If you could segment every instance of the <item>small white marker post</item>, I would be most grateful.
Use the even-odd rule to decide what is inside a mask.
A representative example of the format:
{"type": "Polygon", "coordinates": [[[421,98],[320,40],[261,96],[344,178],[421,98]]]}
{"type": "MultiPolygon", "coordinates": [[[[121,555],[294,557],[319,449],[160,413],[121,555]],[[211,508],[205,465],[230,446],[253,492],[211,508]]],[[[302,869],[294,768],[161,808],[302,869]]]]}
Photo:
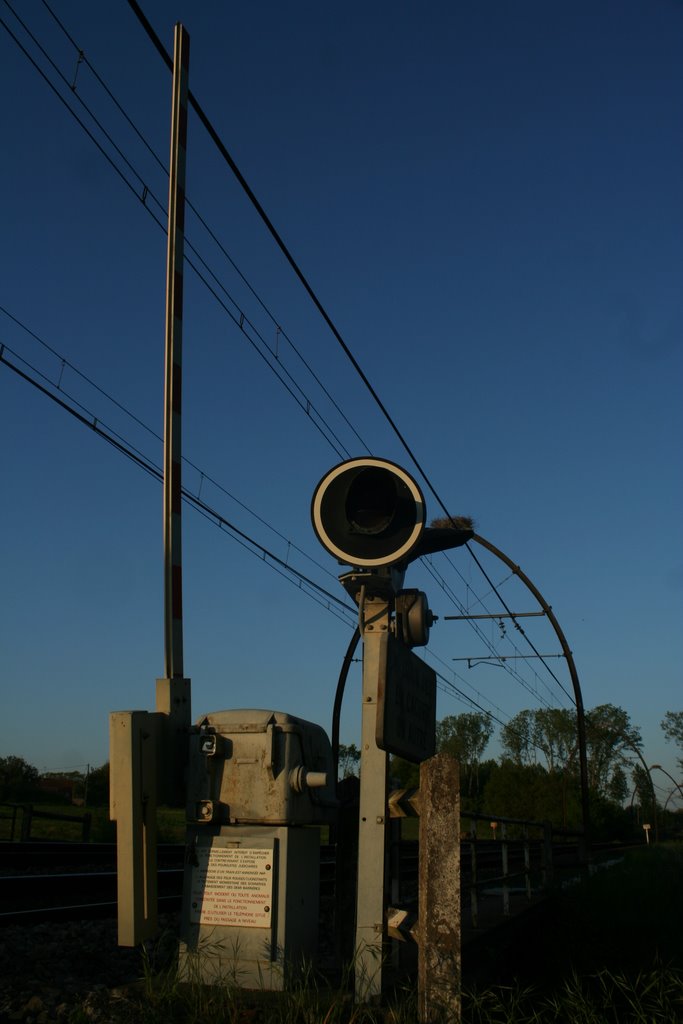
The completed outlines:
{"type": "Polygon", "coordinates": [[[651,825],[646,823],[642,826],[646,836],[646,842],[648,846],[650,843],[650,835],[651,825]]]}

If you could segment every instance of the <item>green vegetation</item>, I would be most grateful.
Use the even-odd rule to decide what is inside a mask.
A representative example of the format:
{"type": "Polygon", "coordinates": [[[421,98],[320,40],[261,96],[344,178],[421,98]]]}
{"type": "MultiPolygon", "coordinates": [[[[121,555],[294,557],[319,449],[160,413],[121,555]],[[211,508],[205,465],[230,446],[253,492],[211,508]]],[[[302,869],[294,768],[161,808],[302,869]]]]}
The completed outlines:
{"type": "MultiPolygon", "coordinates": [[[[437,749],[452,754],[461,765],[461,810],[538,821],[550,820],[556,828],[576,830],[582,827],[576,714],[568,709],[520,710],[500,731],[502,753],[498,760],[483,759],[493,729],[487,715],[473,712],[445,718],[437,724],[437,749]]],[[[652,781],[642,765],[642,738],[625,710],[609,703],[587,710],[585,719],[592,840],[642,840],[641,823],[654,820],[652,781]],[[631,792],[630,806],[624,806],[631,792]]],[[[391,762],[391,775],[399,786],[410,788],[419,786],[419,767],[396,757],[391,762]]],[[[661,835],[675,838],[681,834],[681,815],[657,805],[656,812],[661,835]]],[[[666,736],[683,747],[683,712],[667,712],[661,726],[666,736]]]]}
{"type": "Polygon", "coordinates": [[[586,882],[561,888],[542,906],[542,919],[531,914],[524,931],[515,925],[506,948],[504,934],[493,935],[491,943],[481,942],[473,954],[476,958],[470,973],[501,984],[538,985],[541,977],[545,985],[556,986],[569,980],[574,972],[585,977],[598,971],[623,972],[634,978],[642,971],[673,965],[683,969],[683,844],[663,844],[630,851],[618,862],[598,868],[586,882]]]}
{"type": "Polygon", "coordinates": [[[163,843],[184,843],[186,838],[186,828],[185,809],[173,807],[159,807],[157,810],[157,826],[158,842],[163,843]]]}
{"type": "Polygon", "coordinates": [[[683,972],[656,966],[633,977],[606,971],[583,977],[573,973],[554,993],[543,995],[530,988],[513,987],[492,989],[466,997],[463,1006],[463,1024],[675,1024],[683,1019],[683,972]]]}
{"type": "MultiPolygon", "coordinates": [[[[678,746],[680,751],[683,753],[683,711],[667,711],[661,723],[661,727],[667,740],[672,741],[678,746]]],[[[683,756],[678,759],[678,766],[683,770],[683,756]]]]}
{"type": "Polygon", "coordinates": [[[38,770],[20,757],[12,755],[0,758],[0,802],[9,801],[16,801],[30,799],[36,794],[39,775],[38,770]]]}
{"type": "MultiPolygon", "coordinates": [[[[67,821],[62,817],[56,820],[35,816],[31,824],[31,840],[79,842],[82,836],[82,819],[85,814],[91,814],[90,842],[116,842],[116,823],[109,820],[109,806],[87,806],[75,807],[52,803],[32,802],[33,811],[48,814],[52,812],[73,818],[73,822],[67,821]]],[[[158,843],[184,843],[186,827],[184,808],[159,807],[157,811],[158,843]]],[[[0,806],[0,841],[8,841],[12,835],[12,806],[0,806]]],[[[22,819],[21,805],[18,809],[14,830],[14,840],[19,839],[22,819]]]]}
{"type": "MultiPolygon", "coordinates": [[[[54,803],[32,802],[30,804],[34,811],[44,814],[56,813],[64,817],[54,820],[37,816],[32,819],[30,838],[43,840],[77,842],[81,841],[83,832],[83,817],[90,810],[92,814],[92,822],[90,834],[90,841],[113,841],[114,836],[104,839],[100,838],[104,823],[100,823],[106,812],[101,808],[72,807],[54,803]],[[72,821],[63,820],[67,815],[72,821]]],[[[12,838],[14,808],[10,804],[0,805],[0,841],[6,841],[12,838]]],[[[14,822],[14,840],[20,839],[23,814],[22,803],[16,809],[16,818],[14,822]]]]}

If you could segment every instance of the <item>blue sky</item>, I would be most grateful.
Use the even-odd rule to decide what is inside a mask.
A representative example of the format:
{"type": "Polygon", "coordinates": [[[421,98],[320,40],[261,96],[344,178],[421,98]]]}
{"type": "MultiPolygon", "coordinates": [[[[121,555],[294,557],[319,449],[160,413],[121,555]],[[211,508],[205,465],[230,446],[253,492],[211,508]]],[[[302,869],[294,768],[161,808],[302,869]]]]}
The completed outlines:
{"type": "MultiPolygon", "coordinates": [[[[683,178],[683,7],[673,2],[492,3],[231,5],[146,0],[142,7],[170,51],[174,21],[183,22],[191,37],[190,86],[452,514],[473,514],[480,532],[519,563],[552,605],[574,653],[586,704],[619,703],[643,732],[646,758],[675,770],[675,753],[658,726],[665,711],[682,707],[680,641],[683,581],[681,526],[683,178]]],[[[0,32],[0,83],[3,91],[2,248],[0,339],[7,360],[38,373],[159,465],[161,444],[107,396],[159,434],[163,423],[165,236],[148,211],[165,223],[165,172],[99,85],[95,71],[162,161],[168,160],[171,78],[127,4],[64,0],[52,8],[87,60],[77,65],[77,50],[42,3],[15,8],[64,76],[64,83],[4,3],[0,16],[121,169],[126,185],[4,29],[0,32]],[[125,165],[78,100],[84,100],[140,177],[125,165]]],[[[161,487],[6,366],[0,364],[2,684],[1,750],[50,769],[105,761],[109,711],[153,706],[155,677],[163,675],[161,487]]],[[[236,318],[243,312],[300,388],[298,405],[192,269],[186,274],[183,444],[186,486],[247,534],[342,599],[336,566],[313,537],[308,510],[317,480],[343,457],[372,453],[413,469],[408,457],[195,117],[190,115],[187,195],[270,313],[265,311],[192,212],[186,235],[221,283],[213,286],[236,318]],[[301,408],[310,403],[336,438],[332,447],[301,408]]],[[[329,726],[334,688],[354,616],[333,614],[190,508],[184,512],[185,668],[192,681],[194,715],[230,707],[271,706],[329,726]]],[[[463,693],[504,722],[523,707],[567,705],[568,674],[562,660],[548,661],[563,687],[536,660],[518,661],[515,674],[484,663],[470,669],[453,658],[531,650],[514,631],[489,622],[481,630],[441,619],[432,632],[428,658],[442,675],[438,716],[472,710],[463,693]]],[[[437,616],[502,608],[466,549],[410,569],[405,585],[424,587],[437,616]]],[[[510,607],[520,612],[537,608],[503,565],[475,551],[510,607]]],[[[341,739],[358,739],[359,668],[354,666],[345,706],[341,739]]],[[[533,618],[524,629],[542,654],[560,651],[548,622],[533,618]]],[[[429,517],[441,512],[427,492],[429,517]]]]}

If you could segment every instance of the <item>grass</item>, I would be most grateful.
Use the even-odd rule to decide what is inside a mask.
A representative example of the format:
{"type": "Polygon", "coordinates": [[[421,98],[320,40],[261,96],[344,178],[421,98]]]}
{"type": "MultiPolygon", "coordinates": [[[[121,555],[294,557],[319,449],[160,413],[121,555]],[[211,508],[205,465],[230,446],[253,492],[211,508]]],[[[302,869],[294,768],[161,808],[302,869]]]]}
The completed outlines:
{"type": "MultiPolygon", "coordinates": [[[[229,986],[217,987],[179,982],[175,970],[170,967],[161,972],[148,971],[140,985],[108,1009],[104,1019],[121,1024],[205,1024],[208,1020],[215,1024],[417,1024],[415,992],[398,992],[384,1007],[354,1005],[348,989],[329,990],[320,985],[312,973],[285,993],[245,992],[229,986]]],[[[463,993],[462,1024],[674,1024],[683,1020],[683,972],[658,965],[632,976],[603,970],[584,978],[573,972],[553,991],[542,994],[532,986],[499,986],[463,993]]],[[[456,1024],[447,1016],[439,1024],[456,1024]]],[[[69,1024],[82,1024],[77,1015],[69,1024]]]]}
{"type": "MultiPolygon", "coordinates": [[[[73,822],[34,817],[31,823],[31,839],[80,842],[82,838],[82,820],[85,813],[89,811],[92,816],[91,840],[98,841],[94,834],[96,817],[101,819],[106,813],[106,809],[77,807],[66,804],[27,802],[35,811],[50,814],[67,815],[73,818],[73,822]]],[[[12,809],[6,804],[0,807],[0,840],[10,840],[12,828],[12,809]]],[[[17,809],[14,838],[19,839],[23,816],[22,809],[17,809]]]]}
{"type": "Polygon", "coordinates": [[[683,844],[663,844],[630,851],[619,864],[599,869],[587,882],[560,889],[541,909],[542,917],[530,917],[526,930],[522,925],[511,928],[508,944],[501,949],[498,942],[482,943],[477,952],[481,968],[480,975],[505,985],[517,984],[538,986],[540,978],[545,986],[562,984],[572,970],[582,977],[604,970],[616,976],[625,972],[633,978],[646,966],[658,971],[664,964],[683,968],[683,844]]]}
{"type": "MultiPolygon", "coordinates": [[[[52,820],[35,817],[31,825],[31,840],[67,841],[80,842],[82,837],[81,819],[86,812],[91,814],[91,825],[90,842],[116,842],[116,824],[109,819],[109,810],[108,806],[76,807],[65,804],[47,804],[31,802],[35,811],[73,816],[73,823],[61,820],[52,820]]],[[[186,831],[184,808],[159,807],[157,813],[158,843],[184,843],[186,831]]],[[[11,809],[5,806],[0,809],[0,841],[10,840],[11,835],[11,809]]],[[[15,839],[19,839],[22,817],[22,813],[19,809],[15,829],[15,839]]]]}
{"type": "Polygon", "coordinates": [[[463,1003],[463,1024],[674,1024],[683,1020],[683,971],[655,965],[634,975],[603,970],[585,977],[573,972],[551,992],[541,993],[533,987],[503,986],[466,994],[463,1003]]]}
{"type": "Polygon", "coordinates": [[[628,854],[620,864],[598,870],[586,883],[562,889],[549,901],[542,918],[531,918],[526,928],[513,928],[505,941],[483,943],[476,952],[477,966],[470,973],[477,978],[464,1000],[463,1021],[475,1023],[516,1024],[559,1022],[570,1024],[672,1024],[683,1021],[683,845],[675,844],[641,848],[628,854]]]}

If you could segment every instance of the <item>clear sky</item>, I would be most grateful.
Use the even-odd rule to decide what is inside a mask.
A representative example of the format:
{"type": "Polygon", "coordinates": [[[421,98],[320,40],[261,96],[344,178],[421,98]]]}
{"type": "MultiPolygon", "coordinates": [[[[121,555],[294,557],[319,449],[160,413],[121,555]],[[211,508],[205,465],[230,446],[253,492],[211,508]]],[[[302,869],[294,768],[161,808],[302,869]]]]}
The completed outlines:
{"type": "MultiPolygon", "coordinates": [[[[622,705],[642,731],[646,757],[675,771],[675,752],[658,727],[666,709],[681,709],[683,322],[683,6],[673,0],[368,3],[230,4],[143,0],[143,9],[169,51],[176,20],[191,37],[190,86],[452,514],[473,514],[479,531],[520,565],[552,605],[574,653],[587,708],[608,702],[622,705]]],[[[4,358],[101,423],[159,466],[163,417],[165,233],[169,134],[171,76],[125,1],[52,0],[62,28],[43,3],[9,5],[2,0],[0,62],[2,96],[0,335],[4,358]],[[116,165],[118,174],[20,48],[8,28],[116,165]]],[[[161,485],[30,384],[0,363],[1,749],[50,770],[106,761],[109,711],[153,707],[155,678],[163,674],[161,485]]],[[[186,486],[246,534],[343,601],[337,566],[315,540],[308,511],[317,480],[342,458],[372,453],[414,470],[427,495],[429,518],[442,512],[194,114],[190,114],[187,176],[188,210],[187,235],[210,288],[186,268],[183,444],[186,486]]],[[[192,680],[194,714],[236,707],[273,707],[329,726],[337,677],[354,616],[292,582],[189,507],[184,512],[185,670],[192,680]]],[[[470,698],[503,721],[525,707],[569,705],[570,680],[563,660],[516,659],[505,668],[452,659],[532,650],[511,626],[443,621],[444,615],[502,610],[469,549],[409,571],[405,585],[424,587],[437,616],[427,655],[440,674],[438,716],[471,710],[470,698]]],[[[513,611],[538,608],[503,566],[479,548],[475,553],[513,611]]],[[[349,679],[341,739],[358,741],[359,665],[349,679]]],[[[524,627],[539,653],[558,654],[559,644],[545,619],[529,619],[524,627]]]]}

